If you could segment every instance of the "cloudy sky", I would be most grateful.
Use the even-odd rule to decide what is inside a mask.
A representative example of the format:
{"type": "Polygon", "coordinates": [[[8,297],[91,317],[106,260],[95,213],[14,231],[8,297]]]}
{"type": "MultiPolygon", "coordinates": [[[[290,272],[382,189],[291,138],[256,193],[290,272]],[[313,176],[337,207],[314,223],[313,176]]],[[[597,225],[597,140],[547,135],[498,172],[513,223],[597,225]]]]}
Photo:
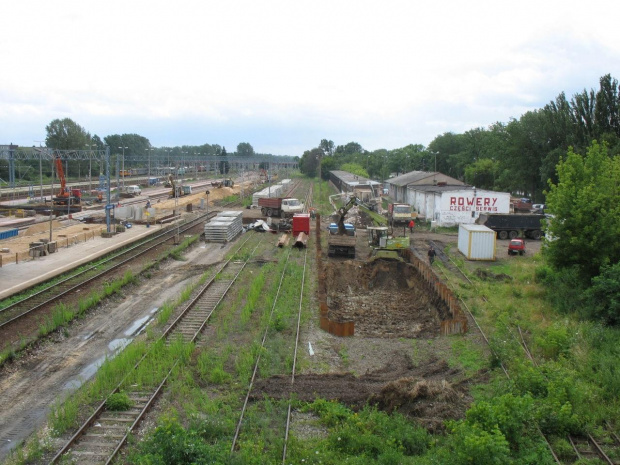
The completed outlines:
{"type": "Polygon", "coordinates": [[[168,0],[21,0],[1,2],[0,11],[0,144],[36,145],[46,137],[45,127],[52,119],[69,117],[92,134],[136,133],[148,138],[153,146],[220,144],[233,151],[239,142],[248,142],[260,153],[300,155],[326,138],[340,145],[354,140],[368,150],[398,148],[412,143],[427,145],[438,135],[450,131],[458,133],[519,117],[526,111],[540,108],[563,91],[570,97],[584,89],[598,88],[599,77],[609,73],[620,80],[620,4],[610,1],[514,1],[322,0],[305,1],[281,0],[168,0]]]}

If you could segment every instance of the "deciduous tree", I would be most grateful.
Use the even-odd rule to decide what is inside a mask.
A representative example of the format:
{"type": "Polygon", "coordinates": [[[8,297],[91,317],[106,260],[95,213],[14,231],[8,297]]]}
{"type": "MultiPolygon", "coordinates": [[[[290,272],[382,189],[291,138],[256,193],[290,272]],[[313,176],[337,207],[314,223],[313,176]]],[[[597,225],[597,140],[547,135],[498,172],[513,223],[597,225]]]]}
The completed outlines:
{"type": "Polygon", "coordinates": [[[90,134],[81,126],[69,118],[55,119],[46,127],[47,134],[46,139],[46,146],[52,148],[62,150],[83,150],[90,139],[90,134]]]}
{"type": "Polygon", "coordinates": [[[549,240],[544,250],[551,265],[557,269],[576,267],[583,279],[588,280],[600,274],[601,267],[617,263],[620,259],[620,182],[620,156],[609,158],[606,146],[593,141],[584,157],[570,149],[565,159],[561,160],[557,167],[558,183],[550,183],[550,188],[547,194],[547,208],[555,216],[549,223],[549,240]]]}
{"type": "Polygon", "coordinates": [[[237,154],[240,156],[253,156],[255,152],[251,144],[246,142],[243,142],[238,144],[237,149],[237,154]]]}

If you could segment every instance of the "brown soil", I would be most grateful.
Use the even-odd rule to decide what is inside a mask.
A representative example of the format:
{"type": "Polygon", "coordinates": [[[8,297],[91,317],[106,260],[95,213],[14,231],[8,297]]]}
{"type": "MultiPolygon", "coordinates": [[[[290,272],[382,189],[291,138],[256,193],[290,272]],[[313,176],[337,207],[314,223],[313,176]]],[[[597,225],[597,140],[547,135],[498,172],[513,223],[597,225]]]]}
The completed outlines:
{"type": "Polygon", "coordinates": [[[361,337],[377,337],[392,338],[396,337],[419,338],[434,337],[439,334],[440,316],[432,302],[433,298],[412,266],[404,262],[388,260],[377,260],[369,262],[347,261],[327,261],[325,268],[326,281],[328,285],[328,317],[333,321],[355,321],[355,334],[361,337]]]}
{"type": "MultiPolygon", "coordinates": [[[[255,400],[267,397],[286,398],[293,392],[299,400],[310,401],[319,398],[339,401],[357,409],[369,403],[388,412],[398,411],[433,431],[444,429],[444,420],[462,418],[472,399],[469,393],[469,383],[483,381],[484,374],[477,374],[473,380],[459,369],[450,367],[446,359],[451,356],[450,339],[438,336],[442,315],[435,303],[435,296],[430,293],[411,265],[395,260],[368,260],[368,247],[364,227],[369,221],[353,210],[346,220],[356,225],[358,236],[355,260],[327,257],[324,250],[323,258],[328,310],[328,317],[333,321],[354,321],[355,333],[353,337],[337,337],[318,329],[318,314],[304,326],[300,342],[303,352],[301,373],[297,374],[293,386],[288,375],[275,376],[257,381],[252,395],[255,400]]],[[[414,233],[413,242],[426,252],[430,240],[446,245],[456,243],[456,236],[430,234],[416,242],[414,233]]],[[[322,231],[335,219],[327,216],[323,221],[322,231]]],[[[299,419],[299,429],[304,431],[308,418],[299,419]]],[[[477,335],[469,334],[461,337],[477,340],[477,335]]]]}
{"type": "MultiPolygon", "coordinates": [[[[209,185],[205,187],[194,187],[194,194],[174,199],[166,199],[152,202],[152,206],[156,211],[154,221],[172,214],[173,210],[178,209],[185,211],[187,204],[199,205],[202,199],[207,202],[206,189],[210,192],[208,197],[209,205],[213,206],[215,202],[240,192],[242,185],[236,184],[232,189],[228,187],[214,188],[209,185]]],[[[6,264],[14,261],[16,253],[20,254],[20,261],[28,256],[30,243],[49,238],[50,225],[49,218],[40,215],[35,218],[37,222],[25,230],[20,232],[18,236],[2,241],[2,248],[6,248],[9,252],[3,253],[3,262],[6,264]]],[[[75,219],[52,220],[52,240],[57,241],[59,247],[65,247],[77,242],[83,242],[101,234],[106,228],[105,224],[84,224],[76,219],[82,214],[75,214],[75,219]]],[[[88,216],[98,218],[103,222],[106,214],[101,206],[96,209],[88,210],[88,216]]],[[[251,186],[249,181],[244,184],[246,190],[251,186]]]]}
{"type": "Polygon", "coordinates": [[[292,393],[300,400],[310,402],[319,398],[338,401],[346,404],[355,409],[371,404],[390,413],[396,411],[417,419],[426,426],[434,430],[441,429],[443,420],[460,418],[471,401],[466,384],[458,381],[460,374],[459,370],[449,368],[445,361],[434,358],[426,360],[423,364],[415,366],[407,356],[399,351],[395,351],[385,366],[372,372],[357,377],[351,372],[323,374],[304,374],[296,376],[293,387],[289,376],[276,376],[257,382],[252,394],[253,401],[267,397],[285,399],[292,393]]]}

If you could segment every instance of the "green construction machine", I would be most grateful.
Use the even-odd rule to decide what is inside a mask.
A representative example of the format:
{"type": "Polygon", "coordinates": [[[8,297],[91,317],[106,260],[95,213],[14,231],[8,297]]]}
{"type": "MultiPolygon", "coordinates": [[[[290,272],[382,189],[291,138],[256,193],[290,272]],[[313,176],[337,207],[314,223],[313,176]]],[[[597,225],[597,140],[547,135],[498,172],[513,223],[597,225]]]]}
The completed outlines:
{"type": "Polygon", "coordinates": [[[410,239],[408,236],[400,237],[393,237],[389,235],[387,226],[368,226],[367,229],[368,242],[371,249],[371,259],[383,258],[388,259],[402,260],[402,251],[410,248],[410,239]]]}

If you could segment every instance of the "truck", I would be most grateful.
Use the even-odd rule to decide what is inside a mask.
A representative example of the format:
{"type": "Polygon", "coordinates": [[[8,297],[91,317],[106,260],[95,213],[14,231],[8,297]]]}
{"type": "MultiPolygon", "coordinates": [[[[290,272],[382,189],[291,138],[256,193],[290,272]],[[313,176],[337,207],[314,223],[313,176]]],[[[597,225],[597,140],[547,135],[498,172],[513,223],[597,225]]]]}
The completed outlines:
{"type": "Polygon", "coordinates": [[[529,213],[532,210],[533,206],[532,200],[529,198],[524,197],[519,199],[511,201],[513,209],[516,212],[525,212],[529,213]]]}
{"type": "Polygon", "coordinates": [[[331,257],[342,256],[350,258],[355,258],[356,254],[356,245],[357,239],[355,235],[350,235],[344,222],[347,213],[353,206],[361,203],[357,198],[353,196],[349,200],[344,206],[338,209],[338,219],[335,230],[330,227],[330,234],[328,238],[328,256],[331,257]]]}
{"type": "Polygon", "coordinates": [[[516,238],[520,236],[527,237],[538,240],[544,235],[543,221],[546,215],[540,214],[489,214],[481,213],[476,222],[476,224],[484,225],[496,232],[498,238],[503,240],[516,238]]]}
{"type": "Polygon", "coordinates": [[[288,218],[293,217],[294,214],[303,212],[304,206],[298,199],[287,197],[267,197],[267,198],[258,198],[258,205],[261,209],[262,214],[269,217],[275,216],[276,217],[288,218]]]}
{"type": "Polygon", "coordinates": [[[411,205],[402,203],[389,203],[388,206],[388,215],[389,223],[393,226],[398,224],[402,224],[407,225],[413,219],[417,217],[417,213],[414,213],[411,205]]]}

